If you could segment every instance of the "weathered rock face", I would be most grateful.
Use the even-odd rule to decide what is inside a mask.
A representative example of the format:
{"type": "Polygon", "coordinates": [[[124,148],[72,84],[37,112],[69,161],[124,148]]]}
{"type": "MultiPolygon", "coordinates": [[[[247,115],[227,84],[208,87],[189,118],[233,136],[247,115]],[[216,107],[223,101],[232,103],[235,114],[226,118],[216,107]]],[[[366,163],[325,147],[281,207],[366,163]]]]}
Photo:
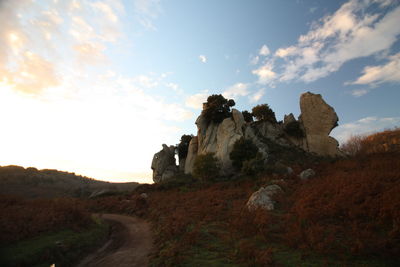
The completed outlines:
{"type": "Polygon", "coordinates": [[[157,183],[158,182],[164,181],[169,179],[176,174],[178,170],[176,165],[175,154],[175,147],[173,146],[168,147],[167,145],[163,144],[163,149],[154,155],[151,166],[151,168],[153,171],[153,181],[157,183]]]}
{"type": "Polygon", "coordinates": [[[192,138],[189,144],[188,153],[185,162],[185,166],[184,170],[185,174],[189,174],[192,173],[194,162],[196,158],[198,151],[198,137],[196,136],[192,138]]]}
{"type": "Polygon", "coordinates": [[[275,204],[271,197],[279,193],[283,192],[281,188],[277,185],[270,185],[266,187],[261,187],[258,191],[254,192],[249,199],[246,205],[249,210],[251,211],[256,209],[259,208],[267,210],[272,210],[275,208],[274,205],[275,204]]]}
{"type": "MultiPolygon", "coordinates": [[[[245,123],[242,113],[236,109],[232,109],[232,118],[226,118],[220,124],[213,123],[207,124],[202,115],[200,115],[196,121],[196,124],[198,128],[197,151],[197,155],[209,153],[215,153],[215,155],[220,161],[223,173],[227,174],[231,172],[231,162],[229,155],[232,150],[234,143],[243,136],[243,132],[242,128],[245,123]]],[[[185,167],[185,172],[188,173],[192,166],[192,163],[187,163],[185,167]]],[[[188,151],[188,155],[187,162],[190,154],[188,151]]],[[[190,151],[190,144],[189,146],[189,151],[190,151]]]]}
{"type": "Polygon", "coordinates": [[[330,156],[337,156],[342,154],[338,148],[339,144],[335,139],[329,136],[332,129],[337,126],[338,118],[336,113],[333,108],[326,103],[319,94],[313,94],[308,92],[301,95],[300,102],[300,107],[301,111],[300,120],[304,128],[306,136],[306,147],[309,152],[313,152],[319,155],[330,156]]]}

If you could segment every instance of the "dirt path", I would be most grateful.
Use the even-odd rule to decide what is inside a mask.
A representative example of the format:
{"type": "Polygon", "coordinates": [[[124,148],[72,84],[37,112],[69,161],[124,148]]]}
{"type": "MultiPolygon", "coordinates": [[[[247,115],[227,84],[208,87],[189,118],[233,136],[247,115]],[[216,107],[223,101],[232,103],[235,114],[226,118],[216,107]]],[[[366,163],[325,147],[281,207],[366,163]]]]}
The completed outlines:
{"type": "Polygon", "coordinates": [[[148,266],[148,256],[152,249],[152,240],[150,226],[147,222],[139,218],[113,214],[103,214],[101,217],[112,224],[111,236],[108,242],[94,253],[85,258],[77,267],[112,267],[139,266],[141,267],[148,266]]]}

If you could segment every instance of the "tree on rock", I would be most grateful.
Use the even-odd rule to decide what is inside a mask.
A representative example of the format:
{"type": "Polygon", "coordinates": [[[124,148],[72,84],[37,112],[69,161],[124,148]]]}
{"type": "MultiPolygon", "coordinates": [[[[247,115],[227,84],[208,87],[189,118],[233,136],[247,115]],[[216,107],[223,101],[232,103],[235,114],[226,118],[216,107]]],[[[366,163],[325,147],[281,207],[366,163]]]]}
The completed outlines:
{"type": "Polygon", "coordinates": [[[255,121],[253,119],[253,114],[246,110],[245,109],[242,113],[242,114],[244,118],[245,122],[251,122],[255,121]]]}
{"type": "Polygon", "coordinates": [[[258,105],[252,108],[252,113],[255,118],[259,121],[267,121],[273,123],[277,123],[277,121],[275,115],[275,114],[268,104],[260,104],[262,105],[258,105]]]}
{"type": "Polygon", "coordinates": [[[193,135],[182,135],[180,141],[180,142],[177,146],[179,160],[185,159],[187,156],[189,145],[190,142],[193,137],[193,135]]]}
{"type": "Polygon", "coordinates": [[[227,99],[220,94],[218,95],[215,94],[208,97],[204,108],[202,112],[202,114],[208,123],[212,122],[217,123],[221,123],[224,119],[229,117],[231,116],[231,112],[230,108],[234,106],[236,104],[235,103],[233,99],[227,99]]]}

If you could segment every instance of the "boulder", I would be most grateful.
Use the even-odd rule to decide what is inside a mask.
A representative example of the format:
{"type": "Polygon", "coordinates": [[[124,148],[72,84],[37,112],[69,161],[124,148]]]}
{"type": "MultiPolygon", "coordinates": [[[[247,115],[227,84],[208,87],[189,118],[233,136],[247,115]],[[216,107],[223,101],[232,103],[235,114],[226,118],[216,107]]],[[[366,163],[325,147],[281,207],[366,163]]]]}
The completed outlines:
{"type": "Polygon", "coordinates": [[[334,109],[323,100],[320,94],[315,94],[308,92],[301,95],[300,100],[300,107],[301,111],[300,120],[304,128],[306,137],[306,146],[308,151],[324,156],[337,156],[341,155],[338,142],[333,138],[329,136],[332,129],[337,126],[338,117],[334,109]]]}
{"type": "Polygon", "coordinates": [[[315,176],[316,173],[315,172],[313,169],[307,169],[303,171],[299,174],[299,176],[301,179],[302,180],[307,180],[315,176]]]}
{"type": "Polygon", "coordinates": [[[151,168],[153,171],[153,180],[155,183],[163,181],[170,178],[175,174],[176,174],[178,170],[176,165],[175,154],[175,147],[173,146],[168,147],[167,145],[163,144],[163,149],[154,155],[152,161],[151,168]]]}
{"type": "Polygon", "coordinates": [[[262,187],[251,195],[246,205],[249,210],[252,211],[258,208],[264,209],[267,210],[274,210],[275,206],[274,207],[275,202],[271,199],[271,197],[279,193],[283,192],[283,191],[280,186],[279,186],[275,184],[274,185],[270,185],[266,187],[262,187]]]}

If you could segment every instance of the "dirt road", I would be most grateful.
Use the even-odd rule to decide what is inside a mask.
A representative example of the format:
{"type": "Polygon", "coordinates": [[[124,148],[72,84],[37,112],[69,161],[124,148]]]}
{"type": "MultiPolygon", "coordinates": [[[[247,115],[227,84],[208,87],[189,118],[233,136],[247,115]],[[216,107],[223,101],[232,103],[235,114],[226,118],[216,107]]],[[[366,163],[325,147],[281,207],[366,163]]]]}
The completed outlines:
{"type": "Polygon", "coordinates": [[[94,253],[85,258],[77,267],[112,267],[139,266],[141,267],[148,266],[148,256],[152,249],[152,238],[149,224],[145,221],[139,218],[113,214],[104,214],[100,216],[112,224],[111,236],[108,242],[94,253]]]}

